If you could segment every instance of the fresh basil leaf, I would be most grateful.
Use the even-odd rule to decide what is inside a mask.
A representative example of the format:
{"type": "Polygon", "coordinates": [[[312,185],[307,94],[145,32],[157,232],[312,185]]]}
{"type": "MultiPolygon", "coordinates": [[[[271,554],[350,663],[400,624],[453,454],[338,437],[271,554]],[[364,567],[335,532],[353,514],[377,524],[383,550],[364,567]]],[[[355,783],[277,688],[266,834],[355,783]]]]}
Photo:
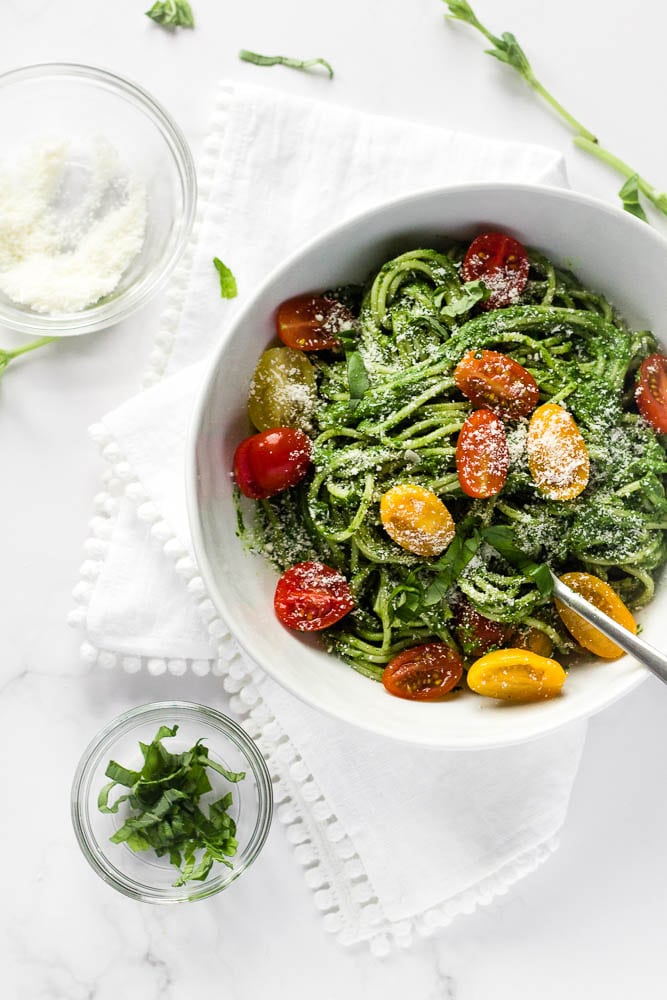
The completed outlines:
{"type": "Polygon", "coordinates": [[[511,565],[517,569],[528,579],[532,581],[543,596],[550,597],[553,592],[553,584],[549,568],[544,564],[538,564],[528,558],[524,552],[517,546],[513,530],[508,526],[492,526],[482,530],[482,537],[490,545],[511,565]]]}
{"type": "Polygon", "coordinates": [[[444,307],[440,310],[442,315],[452,319],[469,311],[475,304],[489,299],[491,292],[480,278],[462,285],[459,293],[455,293],[444,307]]]}
{"type": "Polygon", "coordinates": [[[232,271],[217,257],[213,257],[213,263],[219,275],[220,289],[220,294],[222,298],[229,299],[235,298],[238,294],[237,283],[232,271]]]}
{"type": "Polygon", "coordinates": [[[244,61],[260,66],[268,66],[281,65],[298,70],[307,71],[314,67],[322,66],[328,74],[330,79],[334,77],[334,71],[330,64],[322,58],[317,58],[306,60],[301,60],[290,57],[280,56],[268,56],[259,54],[248,50],[242,49],[239,53],[239,58],[244,61]]]}
{"type": "Polygon", "coordinates": [[[245,778],[245,772],[234,772],[227,769],[213,760],[209,758],[207,766],[209,766],[224,777],[229,781],[235,783],[245,778]]]}
{"type": "Polygon", "coordinates": [[[134,812],[110,838],[113,843],[125,843],[134,851],[154,850],[158,857],[168,855],[172,864],[178,869],[177,886],[192,880],[203,881],[208,875],[215,860],[232,867],[227,858],[237,851],[236,824],[228,811],[234,802],[230,790],[209,805],[207,816],[198,805],[200,798],[213,789],[206,770],[210,767],[231,782],[242,780],[246,774],[230,771],[209,758],[209,749],[200,741],[183,753],[171,753],[161,741],[175,735],[179,728],[162,726],[150,744],[139,743],[144,760],[141,772],[128,769],[114,761],[109,762],[107,773],[112,780],[100,790],[97,807],[104,813],[116,813],[121,802],[128,801],[134,812]],[[120,797],[113,805],[108,805],[111,791],[119,784],[132,789],[129,793],[120,797]]]}
{"type": "Polygon", "coordinates": [[[129,794],[120,796],[110,807],[108,804],[109,795],[113,788],[117,785],[117,781],[111,781],[102,788],[98,796],[98,808],[100,812],[107,814],[116,814],[121,803],[131,798],[129,794]]]}
{"type": "Polygon", "coordinates": [[[618,193],[623,203],[623,209],[643,221],[648,222],[648,218],[640,202],[639,196],[640,192],[639,183],[639,175],[635,173],[624,183],[618,193]]]}
{"type": "Polygon", "coordinates": [[[466,517],[457,526],[454,538],[442,556],[432,564],[432,569],[437,570],[437,575],[427,590],[424,602],[427,606],[434,604],[441,600],[451,588],[457,579],[477,552],[482,540],[475,517],[466,517]]]}
{"type": "Polygon", "coordinates": [[[346,354],[347,366],[347,370],[350,398],[357,400],[362,398],[368,389],[370,384],[367,371],[361,354],[356,350],[346,354]]]}
{"type": "Polygon", "coordinates": [[[132,770],[126,768],[112,760],[106,768],[105,775],[117,783],[131,788],[140,780],[141,776],[139,772],[132,770]]]}
{"type": "Polygon", "coordinates": [[[179,27],[194,28],[194,17],[190,4],[185,0],[157,0],[149,10],[145,12],[147,16],[157,23],[163,26],[173,28],[179,27]]]}

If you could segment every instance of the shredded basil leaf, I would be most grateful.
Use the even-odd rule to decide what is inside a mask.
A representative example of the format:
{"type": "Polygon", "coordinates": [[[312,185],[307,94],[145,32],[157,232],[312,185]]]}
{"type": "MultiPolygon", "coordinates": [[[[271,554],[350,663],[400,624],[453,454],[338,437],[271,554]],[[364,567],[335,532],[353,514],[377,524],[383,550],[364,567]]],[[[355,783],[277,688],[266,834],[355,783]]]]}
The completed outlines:
{"type": "Polygon", "coordinates": [[[216,861],[232,867],[227,858],[234,855],[238,846],[235,823],[229,812],[233,802],[231,790],[210,804],[207,815],[199,806],[200,798],[213,789],[206,770],[211,768],[233,784],[245,778],[244,772],[233,772],[209,757],[209,750],[200,740],[186,752],[173,754],[164,746],[162,740],[177,735],[177,725],[171,727],[161,726],[150,744],[139,743],[144,762],[141,771],[132,770],[110,760],[105,773],[112,780],[99,791],[98,808],[103,813],[117,813],[120,805],[127,801],[133,811],[109,839],[114,843],[125,843],[134,851],[154,850],[159,857],[168,854],[171,862],[178,870],[177,886],[206,879],[216,861]],[[129,792],[109,804],[110,793],[118,785],[129,788],[129,792]]]}
{"type": "Polygon", "coordinates": [[[307,71],[314,67],[321,66],[326,70],[330,78],[334,78],[334,71],[331,65],[323,58],[317,58],[306,60],[302,60],[278,55],[276,56],[268,56],[259,54],[248,50],[242,49],[239,53],[239,58],[244,61],[252,63],[256,65],[263,66],[283,65],[295,69],[303,71],[307,71]]]}
{"type": "Polygon", "coordinates": [[[362,399],[370,384],[367,371],[361,354],[356,350],[346,354],[347,366],[347,370],[350,398],[355,400],[362,399]]]}
{"type": "Polygon", "coordinates": [[[145,12],[147,16],[160,25],[173,28],[178,27],[194,28],[194,17],[190,4],[185,0],[158,0],[149,10],[145,12]]]}
{"type": "Polygon", "coordinates": [[[619,191],[618,194],[622,201],[624,210],[635,216],[643,221],[648,222],[648,218],[639,200],[639,176],[635,173],[625,182],[619,191]]]}
{"type": "Polygon", "coordinates": [[[490,291],[481,279],[477,279],[463,284],[459,293],[454,295],[447,305],[440,309],[442,315],[452,319],[469,311],[475,305],[480,302],[488,300],[490,296],[490,291]]]}
{"type": "Polygon", "coordinates": [[[220,282],[220,294],[222,298],[231,299],[236,297],[238,293],[237,284],[236,280],[232,272],[218,257],[213,257],[213,263],[218,273],[220,282]]]}
{"type": "Polygon", "coordinates": [[[549,568],[544,564],[538,564],[529,559],[525,554],[516,544],[514,533],[510,527],[500,525],[484,528],[481,536],[509,563],[521,572],[525,577],[533,582],[542,596],[550,597],[553,591],[553,584],[549,568]]]}

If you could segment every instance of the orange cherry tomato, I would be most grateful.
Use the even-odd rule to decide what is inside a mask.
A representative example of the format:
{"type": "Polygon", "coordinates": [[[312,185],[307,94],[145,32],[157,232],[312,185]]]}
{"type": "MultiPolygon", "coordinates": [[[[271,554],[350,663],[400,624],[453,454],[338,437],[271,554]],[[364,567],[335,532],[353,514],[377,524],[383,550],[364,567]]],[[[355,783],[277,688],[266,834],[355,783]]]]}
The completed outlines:
{"type": "Polygon", "coordinates": [[[489,350],[471,350],[465,354],[455,369],[453,375],[456,386],[476,407],[490,409],[502,417],[509,419],[517,419],[528,414],[537,406],[539,399],[539,389],[532,375],[516,361],[504,354],[489,350]]]}
{"type": "MultiPolygon", "coordinates": [[[[574,572],[561,575],[560,580],[633,634],[637,634],[637,623],[628,608],[609,585],[594,575],[580,572],[574,572]]],[[[574,611],[568,608],[556,599],[555,604],[562,621],[579,645],[600,657],[607,659],[616,659],[624,654],[623,650],[582,618],[574,611]]]]}
{"type": "Polygon", "coordinates": [[[467,677],[468,686],[479,695],[510,701],[528,702],[551,698],[559,693],[567,676],[561,665],[556,661],[536,654],[525,649],[511,648],[488,653],[479,659],[470,667],[467,677]]]}
{"type": "Polygon", "coordinates": [[[525,649],[537,654],[548,658],[552,655],[554,644],[548,635],[539,628],[530,627],[513,640],[513,645],[517,648],[525,649]]]}
{"type": "Polygon", "coordinates": [[[644,360],[640,367],[640,379],[635,394],[636,403],[642,417],[659,433],[667,433],[667,356],[659,354],[653,354],[644,360]]]}
{"type": "Polygon", "coordinates": [[[238,487],[244,495],[253,499],[265,499],[297,484],[307,473],[311,463],[312,443],[302,430],[286,427],[270,429],[250,436],[239,444],[234,454],[233,465],[234,474],[238,487]]]}
{"type": "Polygon", "coordinates": [[[529,260],[526,250],[520,242],[505,234],[497,232],[489,232],[480,235],[473,240],[465,256],[461,270],[462,277],[466,282],[481,279],[491,293],[489,298],[480,307],[487,310],[504,307],[517,302],[526,286],[529,274],[529,260]]]}
{"type": "Polygon", "coordinates": [[[442,501],[431,491],[419,485],[408,483],[403,483],[390,488],[382,497],[380,503],[380,516],[384,528],[393,541],[408,551],[421,556],[434,556],[440,554],[451,542],[455,533],[455,526],[452,516],[442,501]]]}
{"type": "Polygon", "coordinates": [[[456,466],[460,485],[466,495],[477,498],[487,498],[498,494],[505,484],[510,463],[510,456],[504,424],[497,415],[486,409],[480,409],[474,411],[467,417],[458,437],[456,452],[456,466]]]}
{"type": "Polygon", "coordinates": [[[338,300],[314,295],[300,295],[285,301],[278,308],[276,319],[278,337],[286,346],[304,351],[327,350],[334,349],[339,346],[338,334],[353,327],[354,316],[347,307],[338,300]]]}
{"type": "Polygon", "coordinates": [[[460,597],[453,608],[456,637],[467,657],[479,657],[492,649],[506,645],[512,638],[515,630],[512,625],[494,621],[480,614],[465,597],[460,597]]]}
{"type": "Polygon", "coordinates": [[[318,562],[302,562],[292,567],[282,574],[277,584],[274,597],[274,610],[280,622],[290,628],[306,632],[322,630],[340,620],[354,608],[354,602],[349,585],[344,576],[334,569],[318,562]]]}
{"type": "Polygon", "coordinates": [[[563,501],[574,499],[585,489],[589,479],[589,458],[585,443],[571,414],[561,406],[553,403],[545,403],[532,414],[529,425],[526,446],[529,468],[533,479],[541,493],[549,499],[563,501]]]}
{"type": "Polygon", "coordinates": [[[428,701],[438,700],[446,695],[460,682],[463,672],[463,664],[459,653],[442,643],[428,643],[405,650],[392,659],[383,672],[382,679],[386,690],[392,695],[409,700],[428,701]]]}

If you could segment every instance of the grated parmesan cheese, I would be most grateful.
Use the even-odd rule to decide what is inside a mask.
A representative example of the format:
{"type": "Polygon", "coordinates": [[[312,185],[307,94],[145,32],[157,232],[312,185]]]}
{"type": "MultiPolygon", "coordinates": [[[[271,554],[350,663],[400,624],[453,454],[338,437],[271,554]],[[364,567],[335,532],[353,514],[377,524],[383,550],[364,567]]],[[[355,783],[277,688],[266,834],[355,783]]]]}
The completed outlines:
{"type": "Polygon", "coordinates": [[[97,139],[88,150],[69,141],[49,141],[32,147],[13,162],[0,167],[0,291],[13,302],[45,314],[78,312],[116,290],[125,271],[141,250],[144,242],[147,216],[145,187],[139,179],[127,175],[115,149],[105,139],[97,139]]]}

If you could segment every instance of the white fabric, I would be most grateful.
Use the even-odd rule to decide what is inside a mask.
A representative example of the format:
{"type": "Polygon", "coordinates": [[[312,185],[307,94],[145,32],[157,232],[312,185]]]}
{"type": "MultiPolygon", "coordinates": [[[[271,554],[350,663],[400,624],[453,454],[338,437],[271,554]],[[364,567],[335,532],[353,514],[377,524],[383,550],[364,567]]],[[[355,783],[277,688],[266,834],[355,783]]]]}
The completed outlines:
{"type": "Polygon", "coordinates": [[[220,673],[222,707],[239,714],[265,754],[274,777],[278,810],[327,926],[346,944],[368,939],[378,954],[486,903],[550,855],[563,822],[585,735],[583,723],[533,743],[498,751],[449,753],[411,748],[365,734],[307,709],[243,658],[207,596],[191,555],[183,486],[185,436],[194,394],[204,372],[200,361],[224,334],[231,314],[279,259],[326,226],[390,197],[451,182],[490,180],[565,183],[563,161],[553,150],[495,142],[278,95],[262,89],[222,85],[201,172],[202,201],[192,245],[173,280],[169,303],[146,382],[149,388],[103,419],[92,431],[110,465],[89,540],[73,618],[86,631],[83,656],[104,666],[122,665],[127,671],[220,673]],[[217,254],[238,276],[239,298],[221,302],[211,260],[217,254]]]}

